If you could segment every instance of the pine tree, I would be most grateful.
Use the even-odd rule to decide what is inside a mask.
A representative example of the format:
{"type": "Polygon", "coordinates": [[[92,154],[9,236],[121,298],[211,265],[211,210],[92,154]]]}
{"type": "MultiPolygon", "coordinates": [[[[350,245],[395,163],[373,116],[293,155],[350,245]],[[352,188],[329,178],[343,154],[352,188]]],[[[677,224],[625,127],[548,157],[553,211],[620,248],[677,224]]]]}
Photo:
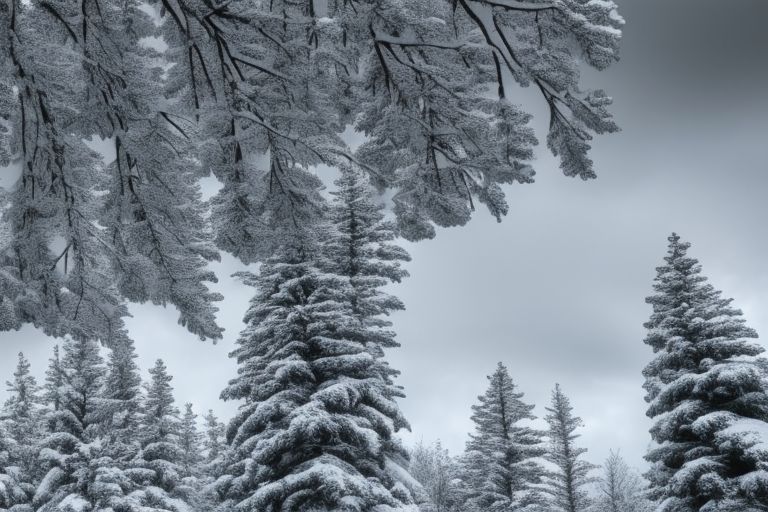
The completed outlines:
{"type": "Polygon", "coordinates": [[[107,365],[107,371],[104,389],[100,402],[102,433],[108,443],[111,456],[124,469],[130,467],[130,461],[138,454],[139,444],[137,438],[139,419],[139,410],[141,403],[141,378],[138,367],[135,361],[137,357],[133,340],[126,337],[111,348],[107,365]]]}
{"type": "Polygon", "coordinates": [[[574,432],[583,424],[581,418],[574,416],[569,400],[557,384],[552,394],[552,400],[551,407],[546,408],[548,414],[545,419],[549,425],[549,450],[546,455],[547,459],[557,467],[556,471],[550,473],[545,479],[547,486],[546,491],[551,499],[551,504],[554,509],[561,512],[579,512],[587,510],[590,504],[585,488],[587,484],[593,481],[588,473],[597,467],[580,458],[587,450],[576,445],[576,441],[580,435],[574,432]]]}
{"type": "Polygon", "coordinates": [[[205,423],[205,429],[203,441],[203,446],[206,463],[210,463],[217,459],[222,454],[225,449],[226,445],[224,441],[226,426],[218,420],[218,419],[210,408],[203,418],[205,423]]]}
{"type": "Polygon", "coordinates": [[[201,437],[197,427],[197,415],[193,412],[192,403],[185,403],[184,413],[181,419],[179,429],[179,446],[181,453],[181,466],[183,471],[182,475],[185,477],[199,476],[200,465],[203,458],[201,454],[201,437]]]}
{"type": "Polygon", "coordinates": [[[226,477],[219,480],[232,507],[270,511],[285,510],[367,510],[377,506],[404,507],[411,503],[409,492],[394,474],[404,454],[393,435],[393,430],[407,425],[396,405],[388,395],[388,383],[379,372],[377,360],[357,338],[361,327],[354,315],[348,298],[351,292],[348,280],[340,276],[322,272],[316,267],[317,247],[309,237],[293,241],[262,265],[258,275],[244,275],[246,282],[258,289],[246,314],[246,326],[232,355],[238,361],[238,375],[222,393],[222,398],[243,400],[240,410],[228,427],[227,437],[233,462],[226,477]]]}
{"type": "Polygon", "coordinates": [[[653,295],[646,299],[654,310],[645,327],[649,330],[644,342],[651,346],[656,356],[644,369],[646,398],[649,403],[648,416],[656,420],[651,433],[655,445],[645,457],[654,465],[648,474],[654,497],[662,501],[661,510],[685,512],[703,510],[750,510],[768,508],[768,456],[762,445],[768,435],[768,397],[765,386],[765,360],[755,357],[764,350],[749,339],[758,337],[756,332],[747,326],[741,312],[707,281],[697,260],[686,254],[690,246],[673,233],[668,239],[669,243],[665,264],[657,268],[653,295]]]}
{"type": "Polygon", "coordinates": [[[534,406],[522,401],[524,394],[518,391],[505,366],[499,363],[494,373],[488,377],[489,386],[484,395],[478,397],[479,404],[472,406],[472,420],[475,424],[475,433],[471,434],[463,460],[464,486],[467,492],[464,498],[466,506],[473,510],[512,511],[542,503],[542,498],[536,487],[541,481],[545,469],[535,460],[545,454],[542,439],[543,433],[520,422],[536,419],[532,412],[534,406]]]}
{"type": "Polygon", "coordinates": [[[141,506],[168,511],[179,512],[186,510],[193,499],[193,490],[186,487],[182,481],[184,473],[182,451],[179,445],[180,425],[179,412],[174,403],[173,390],[170,384],[172,379],[163,361],[159,358],[153,367],[149,369],[150,381],[146,386],[146,395],[143,403],[139,435],[141,450],[129,473],[138,487],[132,494],[132,498],[139,502],[141,506]]]}
{"type": "Polygon", "coordinates": [[[39,388],[34,377],[30,373],[30,364],[23,354],[19,353],[13,381],[7,382],[7,389],[10,395],[3,408],[4,421],[0,427],[0,487],[0,509],[9,509],[20,510],[31,506],[31,500],[34,493],[34,481],[36,477],[35,449],[41,433],[40,424],[41,417],[40,400],[38,394],[39,388]]]}
{"type": "Polygon", "coordinates": [[[49,365],[46,371],[44,390],[44,402],[54,411],[59,411],[62,406],[62,397],[64,382],[64,374],[62,369],[59,351],[59,346],[55,345],[53,349],[53,356],[49,361],[49,365]]]}
{"type": "Polygon", "coordinates": [[[125,497],[131,487],[131,482],[123,472],[116,468],[101,440],[98,436],[102,429],[97,418],[103,417],[100,398],[102,393],[105,371],[97,342],[86,339],[65,341],[63,348],[63,356],[60,362],[54,357],[53,381],[60,378],[62,383],[53,398],[59,400],[59,407],[52,410],[47,417],[48,435],[42,442],[38,458],[47,472],[37,488],[33,502],[37,511],[45,512],[71,509],[81,511],[109,508],[130,510],[130,501],[125,497]]]}

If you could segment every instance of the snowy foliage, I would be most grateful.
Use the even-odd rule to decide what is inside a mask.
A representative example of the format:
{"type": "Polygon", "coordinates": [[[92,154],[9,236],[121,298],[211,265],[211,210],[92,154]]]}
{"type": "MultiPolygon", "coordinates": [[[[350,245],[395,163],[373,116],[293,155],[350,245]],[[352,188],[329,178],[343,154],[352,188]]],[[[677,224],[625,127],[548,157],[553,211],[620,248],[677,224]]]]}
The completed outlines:
{"type": "Polygon", "coordinates": [[[599,492],[594,507],[595,512],[651,512],[655,506],[647,497],[647,485],[635,471],[629,467],[618,451],[612,451],[603,466],[603,472],[598,483],[599,492]]]}
{"type": "Polygon", "coordinates": [[[545,479],[547,485],[545,491],[550,497],[550,503],[551,509],[560,512],[581,512],[587,510],[591,504],[585,486],[595,480],[588,473],[597,467],[587,462],[581,456],[588,450],[577,446],[576,442],[579,436],[575,430],[583,425],[581,418],[573,415],[572,407],[568,398],[562,391],[558,383],[552,393],[552,399],[551,406],[546,409],[548,413],[545,419],[549,425],[549,449],[546,454],[546,458],[556,466],[556,470],[548,474],[545,479]]]}
{"type": "Polygon", "coordinates": [[[411,450],[408,471],[422,486],[428,499],[419,505],[421,512],[445,512],[461,510],[460,477],[460,468],[458,463],[438,441],[430,445],[419,443],[411,450]]]}
{"type": "Polygon", "coordinates": [[[4,0],[0,4],[0,69],[9,70],[0,77],[0,166],[11,165],[22,172],[16,184],[0,197],[3,227],[0,232],[0,329],[15,329],[30,322],[51,334],[102,340],[110,345],[124,336],[125,300],[176,306],[180,323],[199,338],[221,338],[214,305],[221,297],[207,286],[217,279],[206,265],[224,249],[247,263],[270,257],[289,231],[312,224],[328,210],[312,170],[319,165],[365,173],[379,189],[391,189],[399,232],[411,240],[433,237],[437,226],[464,225],[480,203],[499,219],[508,211],[503,185],[533,181],[532,150],[538,139],[528,125],[530,114],[510,101],[517,86],[533,87],[550,110],[547,143],[567,176],[595,177],[588,151],[593,135],[618,130],[608,110],[611,100],[603,91],[580,89],[580,66],[603,69],[617,59],[623,21],[611,0],[430,0],[338,1],[83,0],[79,2],[4,0]],[[210,203],[202,201],[198,180],[212,173],[222,186],[210,203]],[[364,140],[355,152],[340,136],[351,126],[364,140]],[[85,141],[95,141],[96,153],[85,141]]]}
{"type": "Polygon", "coordinates": [[[543,433],[525,423],[536,418],[532,413],[534,406],[522,401],[524,394],[518,391],[505,366],[500,362],[493,374],[488,377],[489,385],[484,395],[478,397],[479,403],[473,406],[472,420],[475,425],[475,432],[471,434],[463,458],[464,496],[465,508],[469,510],[515,511],[542,504],[544,498],[538,489],[545,472],[538,459],[544,455],[543,433]]]}
{"type": "Polygon", "coordinates": [[[645,327],[649,330],[644,342],[653,348],[656,357],[644,368],[646,396],[649,406],[647,414],[656,420],[651,432],[655,444],[645,457],[654,465],[648,474],[654,496],[663,502],[659,510],[685,512],[697,510],[720,511],[763,509],[768,505],[768,454],[765,443],[768,439],[768,397],[766,390],[765,360],[757,357],[764,349],[749,339],[758,337],[755,331],[746,326],[739,310],[706,280],[697,260],[686,254],[690,244],[682,242],[677,234],[671,234],[664,266],[658,267],[654,285],[655,294],[646,299],[654,310],[645,327]]]}
{"type": "Polygon", "coordinates": [[[413,506],[409,490],[391,469],[404,462],[405,454],[393,434],[407,425],[394,399],[403,393],[391,381],[395,373],[383,360],[383,348],[396,345],[381,315],[403,306],[378,288],[404,275],[397,264],[407,255],[390,244],[391,229],[371,203],[367,188],[355,180],[341,180],[333,225],[316,228],[328,239],[322,244],[309,233],[289,241],[261,266],[259,275],[244,274],[244,280],[258,289],[245,318],[246,326],[232,355],[238,361],[238,375],[221,394],[224,399],[243,400],[240,410],[227,429],[232,461],[226,475],[218,480],[221,491],[227,498],[225,505],[240,509],[365,510],[375,507],[402,509],[413,506]],[[361,213],[359,217],[340,214],[342,210],[361,213]]]}

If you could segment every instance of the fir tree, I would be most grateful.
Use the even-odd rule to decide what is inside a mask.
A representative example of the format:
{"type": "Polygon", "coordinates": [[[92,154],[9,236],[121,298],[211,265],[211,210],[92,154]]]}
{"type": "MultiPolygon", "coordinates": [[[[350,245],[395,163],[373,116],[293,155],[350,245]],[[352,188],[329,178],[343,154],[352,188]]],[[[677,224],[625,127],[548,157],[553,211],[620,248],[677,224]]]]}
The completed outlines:
{"type": "Polygon", "coordinates": [[[650,512],[653,508],[653,504],[647,499],[645,482],[631,469],[617,451],[611,451],[603,466],[603,474],[598,483],[599,495],[596,502],[596,512],[650,512]]]}
{"type": "Polygon", "coordinates": [[[46,371],[44,390],[44,402],[54,411],[59,411],[62,406],[62,396],[64,381],[64,374],[62,369],[59,351],[59,346],[55,345],[53,349],[53,356],[49,361],[49,365],[46,371]]]}
{"type": "Polygon", "coordinates": [[[141,400],[141,379],[138,366],[135,361],[137,357],[133,340],[126,337],[111,348],[107,365],[107,371],[104,390],[101,400],[101,421],[104,436],[109,444],[109,449],[112,456],[124,468],[128,468],[132,459],[137,455],[139,445],[137,437],[139,420],[139,411],[141,400]]]}
{"type": "Polygon", "coordinates": [[[105,370],[97,342],[86,339],[65,341],[63,349],[63,356],[58,367],[63,383],[59,390],[60,406],[49,413],[47,420],[49,432],[46,438],[42,441],[38,459],[47,471],[34,496],[35,509],[44,512],[72,509],[85,512],[104,508],[129,509],[130,501],[125,497],[131,487],[131,482],[123,472],[116,468],[98,435],[102,429],[97,419],[103,417],[100,399],[104,380],[105,370]]]}
{"type": "Polygon", "coordinates": [[[199,470],[199,466],[203,458],[201,454],[201,436],[197,427],[197,415],[193,412],[192,403],[186,403],[184,407],[184,413],[181,419],[179,429],[179,446],[181,453],[181,466],[183,471],[182,476],[187,477],[198,476],[199,470]]]}
{"type": "Polygon", "coordinates": [[[193,491],[185,486],[182,481],[184,472],[182,451],[179,445],[180,425],[179,412],[174,403],[173,390],[170,384],[172,379],[163,361],[158,359],[153,367],[149,369],[150,379],[146,386],[146,394],[142,409],[141,422],[138,436],[141,443],[141,450],[130,473],[139,488],[132,493],[132,498],[136,500],[144,507],[176,512],[184,511],[192,500],[193,491]]]}
{"type": "Polygon", "coordinates": [[[585,485],[593,481],[588,472],[597,467],[580,458],[587,450],[577,446],[576,441],[580,435],[574,432],[583,424],[581,418],[574,416],[569,400],[557,384],[552,394],[552,402],[550,407],[546,408],[547,412],[546,420],[549,425],[549,449],[546,455],[547,459],[556,466],[556,470],[547,475],[546,480],[547,486],[545,490],[550,497],[552,507],[559,512],[579,512],[587,510],[590,504],[585,485]]]}
{"type": "Polygon", "coordinates": [[[655,444],[645,457],[654,465],[648,474],[654,497],[662,501],[660,510],[685,512],[702,510],[743,511],[768,507],[768,457],[762,444],[768,435],[768,398],[765,387],[765,360],[756,357],[764,349],[749,339],[758,337],[755,331],[746,326],[742,313],[731,305],[732,299],[723,298],[701,273],[701,267],[697,260],[687,255],[690,244],[681,241],[674,232],[668,239],[669,243],[665,264],[657,268],[653,295],[646,299],[654,310],[645,327],[649,330],[644,342],[651,346],[656,356],[644,369],[646,398],[649,403],[648,416],[656,420],[650,432],[655,444]]]}
{"type": "Polygon", "coordinates": [[[238,346],[232,355],[238,360],[238,375],[222,393],[223,399],[243,399],[240,411],[229,425],[227,435],[232,461],[228,475],[219,480],[230,505],[239,509],[280,510],[367,510],[377,506],[404,507],[411,503],[409,492],[394,474],[404,453],[393,436],[394,430],[407,424],[389,395],[389,385],[377,368],[377,360],[357,337],[362,326],[354,315],[349,301],[350,285],[345,277],[321,272],[314,263],[317,254],[310,238],[294,241],[263,264],[258,275],[245,275],[246,281],[258,289],[245,318],[247,325],[237,342],[238,346]]]}
{"type": "Polygon", "coordinates": [[[473,510],[511,511],[542,503],[542,498],[536,487],[540,482],[545,471],[535,459],[545,454],[542,439],[543,433],[520,422],[536,419],[532,412],[534,406],[522,401],[524,394],[518,391],[505,366],[500,362],[494,373],[488,377],[489,387],[485,394],[479,397],[479,404],[472,406],[472,420],[475,424],[475,433],[471,434],[464,458],[464,486],[468,491],[465,497],[466,506],[473,510]]]}
{"type": "Polygon", "coordinates": [[[35,460],[36,456],[35,449],[41,433],[41,415],[39,391],[35,378],[30,374],[30,364],[23,354],[19,353],[13,381],[7,382],[7,389],[10,395],[3,408],[4,421],[0,427],[0,483],[0,509],[22,510],[31,506],[31,499],[34,493],[34,481],[37,476],[35,460]]]}
{"type": "Polygon", "coordinates": [[[205,460],[206,464],[210,464],[219,458],[223,453],[226,447],[224,439],[226,426],[218,420],[218,419],[210,408],[203,418],[205,427],[203,442],[203,448],[205,455],[205,460]]]}

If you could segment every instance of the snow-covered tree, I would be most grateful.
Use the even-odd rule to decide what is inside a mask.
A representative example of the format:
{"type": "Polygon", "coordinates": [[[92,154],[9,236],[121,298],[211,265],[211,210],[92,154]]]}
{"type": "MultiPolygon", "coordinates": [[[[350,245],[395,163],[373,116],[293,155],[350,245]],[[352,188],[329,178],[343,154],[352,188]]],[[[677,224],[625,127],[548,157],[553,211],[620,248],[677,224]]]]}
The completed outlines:
{"type": "Polygon", "coordinates": [[[44,394],[43,397],[45,404],[54,411],[60,410],[62,406],[62,397],[64,382],[64,373],[62,368],[59,350],[59,345],[53,346],[53,355],[49,360],[49,364],[45,374],[44,394]]]}
{"type": "Polygon", "coordinates": [[[227,434],[232,460],[227,476],[218,480],[230,506],[243,510],[368,510],[374,507],[404,508],[413,505],[409,492],[400,480],[404,473],[404,452],[393,435],[394,431],[407,425],[391,395],[387,375],[380,372],[377,358],[358,337],[361,327],[349,301],[352,290],[347,278],[319,270],[316,265],[319,249],[308,235],[287,242],[278,253],[263,264],[258,275],[244,275],[245,282],[258,288],[245,317],[246,325],[232,354],[238,361],[238,375],[222,393],[222,398],[243,400],[239,412],[229,425],[227,434]]]}
{"type": "Polygon", "coordinates": [[[585,487],[594,480],[588,474],[597,467],[585,461],[581,456],[588,450],[578,447],[576,442],[580,435],[576,433],[577,429],[583,425],[581,418],[574,415],[570,401],[557,383],[553,391],[551,406],[546,409],[548,413],[545,418],[549,426],[549,448],[545,457],[557,468],[545,477],[546,486],[545,491],[550,497],[550,504],[553,509],[559,512],[581,512],[587,510],[590,505],[590,501],[585,487]]]}
{"type": "Polygon", "coordinates": [[[102,417],[100,399],[106,370],[96,340],[66,340],[63,347],[63,355],[57,370],[62,381],[58,397],[60,401],[58,409],[51,410],[47,418],[48,436],[41,442],[38,460],[46,472],[35,493],[33,503],[37,511],[46,512],[73,510],[80,512],[109,508],[129,510],[130,503],[126,496],[132,485],[127,476],[116,467],[98,435],[101,429],[97,419],[102,417]]]}
{"type": "Polygon", "coordinates": [[[110,454],[124,469],[130,467],[130,461],[138,454],[139,444],[137,437],[140,418],[141,392],[141,378],[138,367],[135,361],[137,357],[133,341],[126,337],[111,348],[107,365],[107,370],[104,389],[100,401],[100,420],[103,436],[109,445],[110,454]]]}
{"type": "Polygon", "coordinates": [[[647,486],[638,474],[630,467],[617,451],[611,451],[602,468],[603,472],[598,483],[599,494],[595,504],[595,512],[652,512],[653,504],[647,497],[647,486]]]}
{"type": "Polygon", "coordinates": [[[460,510],[459,466],[455,459],[442,446],[439,440],[432,444],[426,445],[420,442],[411,450],[408,471],[423,487],[429,499],[426,503],[420,504],[420,511],[425,512],[445,512],[460,510]]]}
{"type": "Polygon", "coordinates": [[[187,488],[182,482],[184,474],[182,450],[179,445],[180,425],[179,411],[175,405],[171,383],[172,376],[168,374],[167,368],[162,360],[158,359],[153,367],[149,369],[150,380],[146,385],[146,394],[143,405],[139,433],[141,450],[129,474],[139,487],[130,496],[144,507],[174,512],[184,512],[188,507],[188,502],[192,501],[192,490],[187,488]]]}
{"type": "Polygon", "coordinates": [[[22,510],[31,506],[31,499],[34,493],[34,481],[37,476],[35,460],[36,456],[35,449],[41,433],[41,414],[39,388],[34,377],[30,373],[30,364],[23,354],[19,352],[17,365],[13,375],[13,381],[7,382],[9,397],[3,407],[3,420],[0,426],[0,486],[0,509],[22,510]]]}
{"type": "Polygon", "coordinates": [[[536,418],[532,412],[534,406],[522,401],[524,394],[518,391],[505,366],[500,362],[493,374],[488,376],[489,386],[485,394],[478,397],[479,403],[472,406],[475,431],[470,436],[463,459],[463,481],[465,506],[472,510],[513,511],[541,504],[543,499],[537,487],[541,482],[545,471],[537,459],[544,455],[543,433],[525,423],[536,418]]]}
{"type": "Polygon", "coordinates": [[[181,454],[181,460],[182,476],[187,477],[198,476],[201,463],[203,459],[201,452],[201,444],[202,438],[197,426],[197,416],[193,411],[193,405],[185,402],[184,411],[179,424],[179,439],[178,443],[181,454]]]}
{"type": "Polygon", "coordinates": [[[434,236],[434,226],[464,225],[479,203],[500,219],[507,211],[502,184],[532,182],[532,146],[538,141],[528,126],[529,114],[511,102],[514,86],[532,87],[547,103],[550,123],[546,139],[566,175],[587,179],[596,175],[587,153],[593,135],[617,130],[607,109],[612,100],[603,92],[580,89],[580,67],[605,68],[617,59],[622,21],[612,1],[552,0],[295,1],[291,0],[223,2],[204,0],[83,0],[79,2],[4,0],[0,5],[0,69],[9,70],[0,77],[0,163],[20,167],[22,175],[1,211],[9,233],[0,246],[0,325],[4,330],[32,322],[49,333],[101,338],[109,344],[123,331],[124,299],[176,305],[183,325],[199,337],[218,338],[222,330],[213,322],[217,298],[206,285],[215,278],[204,265],[218,256],[210,242],[248,262],[271,255],[285,225],[309,225],[325,211],[309,168],[321,164],[336,168],[352,166],[374,178],[378,187],[391,189],[402,235],[414,240],[434,236]],[[223,184],[212,203],[210,232],[196,180],[210,171],[223,184]],[[354,152],[341,136],[350,125],[367,139],[354,152]],[[108,163],[82,141],[103,137],[108,163]]]}
{"type": "Polygon", "coordinates": [[[655,443],[645,457],[654,465],[647,474],[654,497],[661,500],[660,510],[685,512],[703,510],[732,511],[763,510],[768,507],[768,451],[764,448],[768,434],[768,395],[766,391],[766,361],[758,356],[764,349],[750,339],[758,337],[756,332],[747,326],[741,312],[707,281],[697,260],[686,254],[690,246],[673,233],[670,237],[665,264],[657,268],[653,295],[646,299],[654,310],[645,327],[649,330],[644,342],[653,348],[656,357],[644,368],[646,396],[649,406],[647,414],[656,421],[650,432],[655,443]]]}
{"type": "Polygon", "coordinates": [[[40,430],[41,399],[39,395],[40,390],[35,378],[30,372],[30,363],[20,351],[16,368],[13,375],[13,380],[6,383],[9,396],[3,407],[3,414],[6,431],[20,448],[19,460],[30,463],[30,451],[37,440],[40,430]]]}

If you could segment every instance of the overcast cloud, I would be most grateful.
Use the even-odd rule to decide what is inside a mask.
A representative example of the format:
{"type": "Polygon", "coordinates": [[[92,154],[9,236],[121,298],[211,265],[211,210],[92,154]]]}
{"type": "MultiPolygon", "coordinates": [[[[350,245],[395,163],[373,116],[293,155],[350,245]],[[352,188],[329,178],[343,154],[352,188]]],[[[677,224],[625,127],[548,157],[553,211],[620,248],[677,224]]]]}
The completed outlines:
{"type": "MultiPolygon", "coordinates": [[[[768,180],[768,3],[763,0],[618,0],[627,22],[621,62],[606,73],[589,73],[588,84],[606,88],[615,99],[614,111],[623,132],[598,139],[592,154],[600,178],[586,183],[563,177],[543,146],[536,163],[537,183],[509,188],[510,213],[501,225],[481,211],[465,229],[440,230],[436,240],[407,245],[413,257],[410,278],[394,289],[409,309],[393,317],[402,348],[390,351],[391,364],[402,371],[400,381],[408,396],[401,404],[413,427],[405,442],[441,440],[452,452],[459,453],[471,428],[470,409],[498,361],[503,361],[540,416],[555,382],[560,382],[585,424],[583,439],[590,460],[600,463],[611,448],[619,448],[632,464],[640,466],[649,438],[640,371],[651,357],[642,326],[651,311],[643,300],[650,292],[655,267],[661,263],[668,235],[673,229],[694,245],[689,253],[701,260],[705,274],[743,309],[750,325],[768,337],[768,271],[764,262],[768,247],[766,187],[768,180]]],[[[227,418],[237,405],[220,403],[217,396],[236,367],[227,356],[241,327],[241,320],[252,291],[227,276],[241,267],[226,255],[215,267],[222,281],[215,288],[226,296],[219,314],[226,338],[217,345],[199,342],[176,324],[176,312],[148,305],[130,307],[134,317],[127,322],[145,371],[158,356],[164,358],[174,378],[178,402],[193,401],[199,413],[210,408],[227,418]]],[[[0,334],[0,378],[10,378],[18,350],[25,351],[41,381],[53,342],[27,326],[22,331],[0,334]]],[[[546,116],[538,114],[535,127],[541,131],[546,116]]],[[[541,104],[535,103],[532,111],[543,115],[541,104]]],[[[523,90],[521,102],[532,96],[523,90]]]]}

